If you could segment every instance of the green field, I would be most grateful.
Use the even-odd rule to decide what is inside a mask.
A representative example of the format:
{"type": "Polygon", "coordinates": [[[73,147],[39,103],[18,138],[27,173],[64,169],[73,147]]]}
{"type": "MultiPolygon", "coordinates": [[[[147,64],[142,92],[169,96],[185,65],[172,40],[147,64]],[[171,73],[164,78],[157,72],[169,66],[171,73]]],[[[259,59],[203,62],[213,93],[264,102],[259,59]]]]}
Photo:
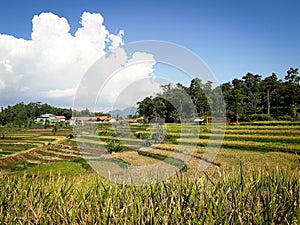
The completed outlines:
{"type": "Polygon", "coordinates": [[[204,172],[198,170],[199,163],[204,160],[207,144],[213,146],[217,145],[216,139],[221,133],[216,129],[206,126],[183,125],[190,131],[181,135],[180,124],[169,124],[160,127],[163,142],[152,137],[158,132],[157,127],[135,124],[125,127],[119,124],[116,131],[109,125],[102,125],[93,134],[83,133],[79,135],[76,142],[65,137],[72,130],[60,129],[54,137],[50,130],[16,130],[0,141],[0,202],[0,224],[172,224],[299,224],[300,162],[300,123],[285,122],[287,123],[252,123],[227,126],[222,146],[216,156],[204,172]],[[164,160],[164,162],[181,170],[176,176],[158,183],[142,186],[134,186],[113,183],[96,174],[80,156],[80,147],[85,147],[84,152],[92,155],[103,154],[108,161],[103,160],[103,165],[108,162],[118,167],[125,167],[151,165],[164,160]],[[187,162],[180,160],[187,152],[191,146],[195,146],[195,150],[187,162]],[[106,146],[113,151],[110,153],[102,146],[106,146]],[[195,129],[199,129],[199,137],[195,129]]]}

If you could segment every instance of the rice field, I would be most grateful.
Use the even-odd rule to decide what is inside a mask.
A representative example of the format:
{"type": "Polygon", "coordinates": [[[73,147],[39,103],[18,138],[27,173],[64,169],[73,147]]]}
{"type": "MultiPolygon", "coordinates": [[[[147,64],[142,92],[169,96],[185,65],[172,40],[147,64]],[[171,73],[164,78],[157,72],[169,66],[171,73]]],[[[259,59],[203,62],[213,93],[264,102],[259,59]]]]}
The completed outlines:
{"type": "Polygon", "coordinates": [[[7,224],[292,224],[296,225],[299,220],[297,213],[299,209],[299,194],[300,190],[299,173],[293,172],[283,169],[279,169],[271,171],[257,170],[244,172],[241,168],[224,172],[221,177],[215,173],[198,178],[188,177],[183,174],[179,174],[172,179],[146,186],[135,186],[119,185],[100,178],[93,174],[71,178],[59,175],[46,177],[25,175],[20,177],[14,176],[6,176],[1,178],[0,189],[0,224],[7,224]]]}
{"type": "Polygon", "coordinates": [[[51,131],[51,129],[15,129],[14,131],[6,135],[5,139],[0,139],[0,173],[7,173],[15,171],[23,170],[40,165],[52,163],[60,161],[71,160],[79,156],[79,153],[75,146],[66,142],[66,135],[72,132],[68,129],[61,129],[54,135],[51,131]]]}
{"type": "Polygon", "coordinates": [[[168,124],[161,128],[164,132],[163,137],[163,141],[156,142],[150,138],[155,132],[155,127],[136,124],[129,126],[122,127],[118,126],[119,136],[113,128],[108,126],[99,128],[96,134],[84,134],[79,137],[79,142],[86,144],[83,148],[83,152],[88,151],[89,146],[99,146],[103,149],[111,140],[115,140],[122,144],[123,150],[119,152],[112,152],[111,158],[119,159],[129,166],[140,166],[141,164],[148,165],[154,162],[153,159],[159,159],[163,160],[167,157],[178,158],[178,159],[185,158],[185,155],[192,154],[190,159],[183,167],[195,173],[195,165],[199,164],[203,158],[208,146],[217,149],[218,153],[210,167],[213,171],[216,166],[228,168],[231,164],[235,166],[242,162],[251,167],[260,166],[274,166],[298,168],[299,163],[300,143],[300,125],[297,123],[281,123],[281,125],[269,123],[255,125],[231,125],[227,126],[225,136],[220,136],[222,131],[217,127],[213,129],[209,126],[197,126],[190,124],[183,125],[185,129],[191,131],[182,133],[182,128],[180,124],[168,124]],[[222,139],[222,145],[219,150],[220,139],[222,139]],[[190,151],[191,148],[195,148],[192,153],[190,151]],[[268,165],[268,160],[272,161],[268,165]],[[144,146],[150,143],[150,146],[144,146]]]}
{"type": "Polygon", "coordinates": [[[222,147],[218,150],[219,138],[222,131],[205,125],[197,126],[190,124],[185,125],[188,132],[181,133],[182,127],[177,124],[167,124],[161,127],[160,131],[149,125],[133,124],[116,130],[110,125],[103,125],[93,132],[79,134],[75,141],[65,139],[66,134],[71,130],[66,130],[54,137],[49,131],[41,131],[15,132],[10,140],[0,141],[0,145],[15,146],[9,155],[0,155],[0,224],[294,224],[300,224],[300,151],[300,123],[259,123],[255,124],[227,125],[222,147]],[[140,186],[117,184],[96,174],[83,159],[78,157],[80,152],[88,162],[91,157],[99,157],[102,167],[114,166],[121,169],[154,165],[162,161],[178,168],[180,172],[170,178],[157,183],[140,186]],[[217,149],[216,155],[210,162],[205,158],[208,151],[207,146],[217,149]],[[198,170],[199,164],[206,160],[209,164],[205,171],[198,170]],[[160,141],[154,138],[159,131],[161,136],[160,141]],[[25,149],[25,144],[31,145],[25,149]]]}

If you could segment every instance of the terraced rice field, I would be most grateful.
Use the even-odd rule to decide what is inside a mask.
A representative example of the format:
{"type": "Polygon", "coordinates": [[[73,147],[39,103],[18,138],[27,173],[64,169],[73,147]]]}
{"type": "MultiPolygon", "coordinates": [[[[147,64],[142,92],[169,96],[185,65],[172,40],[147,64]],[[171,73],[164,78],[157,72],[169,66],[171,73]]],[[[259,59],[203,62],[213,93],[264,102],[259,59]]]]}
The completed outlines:
{"type": "Polygon", "coordinates": [[[190,124],[185,124],[183,129],[180,124],[166,124],[162,126],[134,124],[127,126],[117,125],[116,129],[108,124],[100,126],[95,133],[87,133],[79,135],[76,139],[79,150],[75,143],[67,142],[65,137],[72,130],[62,129],[54,136],[50,129],[38,129],[18,130],[10,134],[4,139],[0,139],[0,171],[12,171],[26,168],[42,164],[73,159],[81,153],[87,160],[96,157],[104,162],[108,160],[110,165],[122,167],[154,165],[161,161],[184,171],[195,173],[199,164],[205,160],[204,154],[210,151],[217,151],[216,157],[207,161],[211,164],[209,169],[215,170],[217,166],[225,169],[233,166],[237,166],[241,163],[247,166],[264,166],[268,165],[277,166],[284,164],[294,168],[299,163],[300,143],[300,125],[296,123],[274,125],[271,123],[255,125],[233,125],[227,126],[225,136],[220,136],[223,130],[213,129],[209,126],[197,126],[190,124]],[[121,146],[121,151],[109,153],[107,147],[112,141],[121,146]],[[152,138],[157,132],[161,132],[161,140],[156,140],[152,138]],[[221,148],[217,148],[220,143],[219,137],[223,138],[221,148]],[[186,130],[183,134],[181,129],[186,130]]]}
{"type": "Polygon", "coordinates": [[[61,129],[54,136],[50,129],[17,129],[12,133],[8,134],[4,139],[0,139],[0,172],[8,172],[12,171],[21,170],[32,167],[42,164],[47,164],[59,161],[63,161],[73,159],[74,157],[78,157],[79,153],[76,147],[72,144],[66,142],[66,135],[71,131],[68,129],[61,129]]]}
{"type": "Polygon", "coordinates": [[[221,134],[225,130],[203,125],[199,126],[188,124],[183,125],[177,124],[166,124],[159,127],[162,134],[162,141],[155,142],[152,137],[157,131],[156,125],[148,126],[136,124],[125,126],[118,125],[116,129],[108,125],[100,127],[95,134],[82,134],[77,140],[84,154],[90,154],[101,158],[103,154],[107,153],[106,146],[112,141],[119,143],[122,147],[121,152],[114,152],[107,158],[116,160],[117,164],[121,162],[129,167],[132,166],[151,165],[163,160],[167,163],[194,174],[197,170],[197,166],[206,159],[204,154],[212,151],[217,153],[213,160],[209,159],[210,169],[215,170],[217,166],[225,169],[243,164],[247,167],[258,166],[263,167],[272,165],[273,167],[285,165],[296,168],[300,161],[299,155],[300,151],[300,127],[299,123],[265,124],[254,125],[227,125],[224,138],[221,134]],[[188,131],[182,134],[182,129],[188,131]],[[222,145],[219,149],[219,147],[222,140],[222,145]],[[102,150],[97,152],[97,148],[102,150]]]}
{"type": "Polygon", "coordinates": [[[19,131],[13,134],[14,138],[0,141],[10,154],[0,156],[0,171],[24,170],[6,174],[0,173],[0,224],[7,224],[294,224],[299,224],[300,218],[299,145],[299,124],[292,123],[288,125],[251,125],[227,126],[223,144],[218,150],[216,137],[220,137],[220,130],[212,130],[210,126],[201,126],[185,125],[189,131],[180,136],[181,126],[174,124],[166,124],[162,129],[160,140],[155,139],[159,130],[154,127],[133,124],[119,132],[109,125],[100,126],[94,133],[82,133],[77,136],[77,142],[64,138],[69,129],[53,136],[47,130],[33,131],[19,131]],[[127,168],[159,164],[163,160],[165,164],[180,168],[183,172],[161,182],[143,186],[135,186],[115,183],[83,168],[85,164],[78,156],[79,150],[92,164],[95,159],[103,167],[127,168]],[[216,156],[209,163],[210,165],[204,173],[200,173],[198,169],[199,163],[205,161],[206,153],[217,149],[216,156]],[[26,150],[24,144],[31,145],[26,150]],[[187,156],[192,156],[187,160],[183,160],[187,156]],[[212,147],[207,149],[208,142],[212,147]],[[15,144],[16,148],[11,147],[15,144]]]}

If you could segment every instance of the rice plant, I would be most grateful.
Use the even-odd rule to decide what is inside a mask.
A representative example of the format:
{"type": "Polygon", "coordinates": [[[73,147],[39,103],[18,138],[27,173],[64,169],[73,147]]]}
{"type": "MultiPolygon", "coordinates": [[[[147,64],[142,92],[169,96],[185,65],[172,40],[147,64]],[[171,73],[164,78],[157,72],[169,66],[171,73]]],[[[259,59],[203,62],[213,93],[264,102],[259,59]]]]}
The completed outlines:
{"type": "Polygon", "coordinates": [[[94,174],[69,178],[61,176],[31,176],[26,174],[22,177],[8,175],[1,177],[0,190],[0,224],[7,224],[297,224],[299,216],[299,197],[300,190],[299,171],[295,171],[275,169],[269,171],[263,170],[243,171],[242,167],[228,172],[213,173],[200,177],[187,177],[182,173],[163,182],[146,186],[129,186],[112,183],[99,177],[94,174]]]}

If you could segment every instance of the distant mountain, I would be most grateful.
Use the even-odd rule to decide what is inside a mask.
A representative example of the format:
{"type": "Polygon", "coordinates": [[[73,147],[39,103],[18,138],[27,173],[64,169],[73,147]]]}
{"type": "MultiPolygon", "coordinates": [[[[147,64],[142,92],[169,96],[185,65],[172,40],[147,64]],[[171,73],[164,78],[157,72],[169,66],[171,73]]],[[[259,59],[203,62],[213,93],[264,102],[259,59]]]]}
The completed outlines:
{"type": "Polygon", "coordinates": [[[130,107],[126,108],[122,110],[116,109],[118,110],[113,110],[106,113],[110,114],[112,117],[116,117],[118,116],[124,118],[128,117],[128,115],[135,115],[137,112],[137,108],[135,107],[130,107]]]}

